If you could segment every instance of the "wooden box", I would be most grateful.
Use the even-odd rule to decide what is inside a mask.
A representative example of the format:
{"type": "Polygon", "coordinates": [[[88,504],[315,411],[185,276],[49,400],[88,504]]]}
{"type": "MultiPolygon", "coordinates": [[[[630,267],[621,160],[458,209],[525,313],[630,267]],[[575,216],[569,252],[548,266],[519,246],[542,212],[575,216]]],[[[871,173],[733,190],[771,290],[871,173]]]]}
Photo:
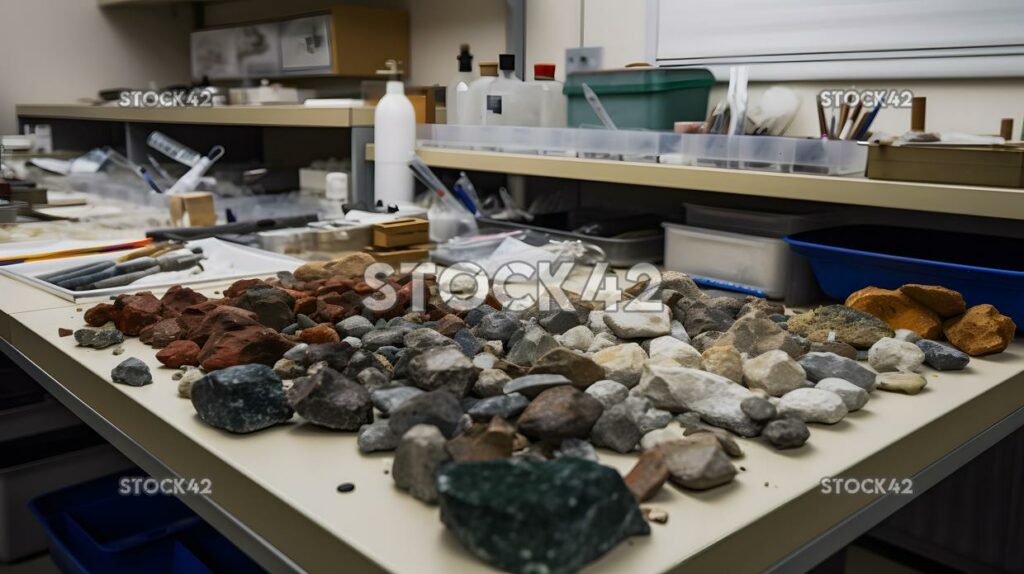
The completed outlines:
{"type": "Polygon", "coordinates": [[[406,11],[347,4],[340,4],[331,8],[333,63],[333,74],[349,77],[376,77],[376,71],[385,68],[385,62],[390,59],[399,61],[406,77],[410,75],[410,34],[409,15],[406,11]]]}
{"type": "Polygon", "coordinates": [[[213,194],[206,192],[191,192],[182,194],[168,195],[168,200],[171,221],[174,226],[185,227],[198,227],[216,225],[216,215],[213,194]]]}
{"type": "Polygon", "coordinates": [[[899,147],[872,145],[869,150],[866,174],[868,178],[906,181],[1024,188],[1024,148],[1007,146],[963,147],[955,146],[903,146],[899,147]]]}
{"type": "Polygon", "coordinates": [[[427,220],[416,218],[401,218],[390,221],[373,225],[373,246],[381,248],[391,248],[400,247],[429,243],[429,224],[427,220]]]}

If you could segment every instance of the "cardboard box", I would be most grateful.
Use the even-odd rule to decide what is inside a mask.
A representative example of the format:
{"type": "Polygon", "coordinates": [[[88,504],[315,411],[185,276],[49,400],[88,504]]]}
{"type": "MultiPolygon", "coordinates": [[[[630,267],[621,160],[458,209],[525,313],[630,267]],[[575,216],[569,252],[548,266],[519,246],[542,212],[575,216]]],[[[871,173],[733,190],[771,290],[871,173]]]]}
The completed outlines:
{"type": "Polygon", "coordinates": [[[429,243],[429,224],[427,220],[416,218],[402,218],[373,225],[373,243],[374,247],[388,248],[401,247],[429,243]]]}
{"type": "Polygon", "coordinates": [[[182,194],[168,195],[168,201],[172,225],[182,227],[198,227],[216,225],[216,215],[213,194],[206,192],[191,192],[182,194]]]}
{"type": "Polygon", "coordinates": [[[869,150],[866,174],[868,178],[906,181],[1020,188],[1024,186],[1024,148],[1017,147],[903,146],[899,147],[872,145],[869,150]]]}

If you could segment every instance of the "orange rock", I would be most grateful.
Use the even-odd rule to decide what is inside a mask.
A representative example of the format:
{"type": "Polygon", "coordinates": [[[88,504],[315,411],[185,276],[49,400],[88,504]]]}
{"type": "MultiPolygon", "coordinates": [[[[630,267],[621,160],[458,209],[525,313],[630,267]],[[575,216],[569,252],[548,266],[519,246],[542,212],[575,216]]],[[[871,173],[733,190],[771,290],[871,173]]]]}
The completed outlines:
{"type": "Polygon", "coordinates": [[[941,286],[913,284],[906,284],[898,290],[913,300],[932,310],[943,318],[950,318],[963,314],[966,309],[966,303],[961,293],[941,286]]]}
{"type": "Polygon", "coordinates": [[[311,328],[303,329],[299,334],[300,341],[310,344],[331,343],[340,341],[339,335],[331,325],[324,323],[311,328]]]}
{"type": "Polygon", "coordinates": [[[662,487],[668,478],[669,474],[662,451],[656,447],[643,452],[634,466],[623,480],[638,502],[644,502],[654,496],[662,487]]]}
{"type": "Polygon", "coordinates": [[[934,339],[940,338],[942,333],[942,323],[940,318],[935,312],[898,291],[882,289],[875,287],[867,287],[850,295],[844,304],[850,307],[871,314],[886,322],[890,326],[895,329],[908,329],[913,331],[923,338],[934,339]]]}
{"type": "Polygon", "coordinates": [[[1003,315],[992,305],[984,304],[969,308],[964,315],[948,320],[944,326],[944,332],[948,340],[957,348],[973,356],[983,355],[1001,352],[1006,349],[1014,337],[1017,326],[1012,319],[1003,315]]]}

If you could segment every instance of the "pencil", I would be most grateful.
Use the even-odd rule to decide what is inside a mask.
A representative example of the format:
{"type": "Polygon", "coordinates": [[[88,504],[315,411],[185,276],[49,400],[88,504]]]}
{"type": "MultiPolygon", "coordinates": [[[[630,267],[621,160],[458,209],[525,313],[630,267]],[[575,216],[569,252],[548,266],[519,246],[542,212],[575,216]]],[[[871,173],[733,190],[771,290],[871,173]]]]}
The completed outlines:
{"type": "Polygon", "coordinates": [[[84,248],[76,248],[52,252],[48,252],[12,257],[0,258],[0,266],[31,262],[97,254],[135,248],[143,246],[152,241],[151,237],[145,239],[124,243],[90,247],[84,248]]]}
{"type": "Polygon", "coordinates": [[[820,95],[816,99],[818,120],[819,124],[819,132],[822,138],[826,138],[829,136],[826,121],[824,109],[820,95]]]}

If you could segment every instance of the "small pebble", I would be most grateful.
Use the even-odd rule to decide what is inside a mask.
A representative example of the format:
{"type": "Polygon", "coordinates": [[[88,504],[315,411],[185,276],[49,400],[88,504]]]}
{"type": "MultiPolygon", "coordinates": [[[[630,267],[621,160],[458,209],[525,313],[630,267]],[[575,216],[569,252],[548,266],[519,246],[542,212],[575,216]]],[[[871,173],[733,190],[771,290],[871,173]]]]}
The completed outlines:
{"type": "Polygon", "coordinates": [[[125,350],[122,346],[117,346],[112,350],[112,354],[116,356],[119,355],[123,354],[125,350]]]}
{"type": "Polygon", "coordinates": [[[74,331],[71,329],[69,329],[61,327],[62,328],[58,328],[58,335],[61,337],[66,337],[72,335],[74,331]]]}
{"type": "Polygon", "coordinates": [[[355,485],[352,483],[342,483],[337,487],[337,491],[341,493],[346,493],[351,492],[355,490],[355,485]]]}
{"type": "Polygon", "coordinates": [[[661,509],[649,507],[642,507],[641,510],[644,516],[648,521],[660,524],[666,524],[669,518],[669,515],[667,511],[661,509]]]}

